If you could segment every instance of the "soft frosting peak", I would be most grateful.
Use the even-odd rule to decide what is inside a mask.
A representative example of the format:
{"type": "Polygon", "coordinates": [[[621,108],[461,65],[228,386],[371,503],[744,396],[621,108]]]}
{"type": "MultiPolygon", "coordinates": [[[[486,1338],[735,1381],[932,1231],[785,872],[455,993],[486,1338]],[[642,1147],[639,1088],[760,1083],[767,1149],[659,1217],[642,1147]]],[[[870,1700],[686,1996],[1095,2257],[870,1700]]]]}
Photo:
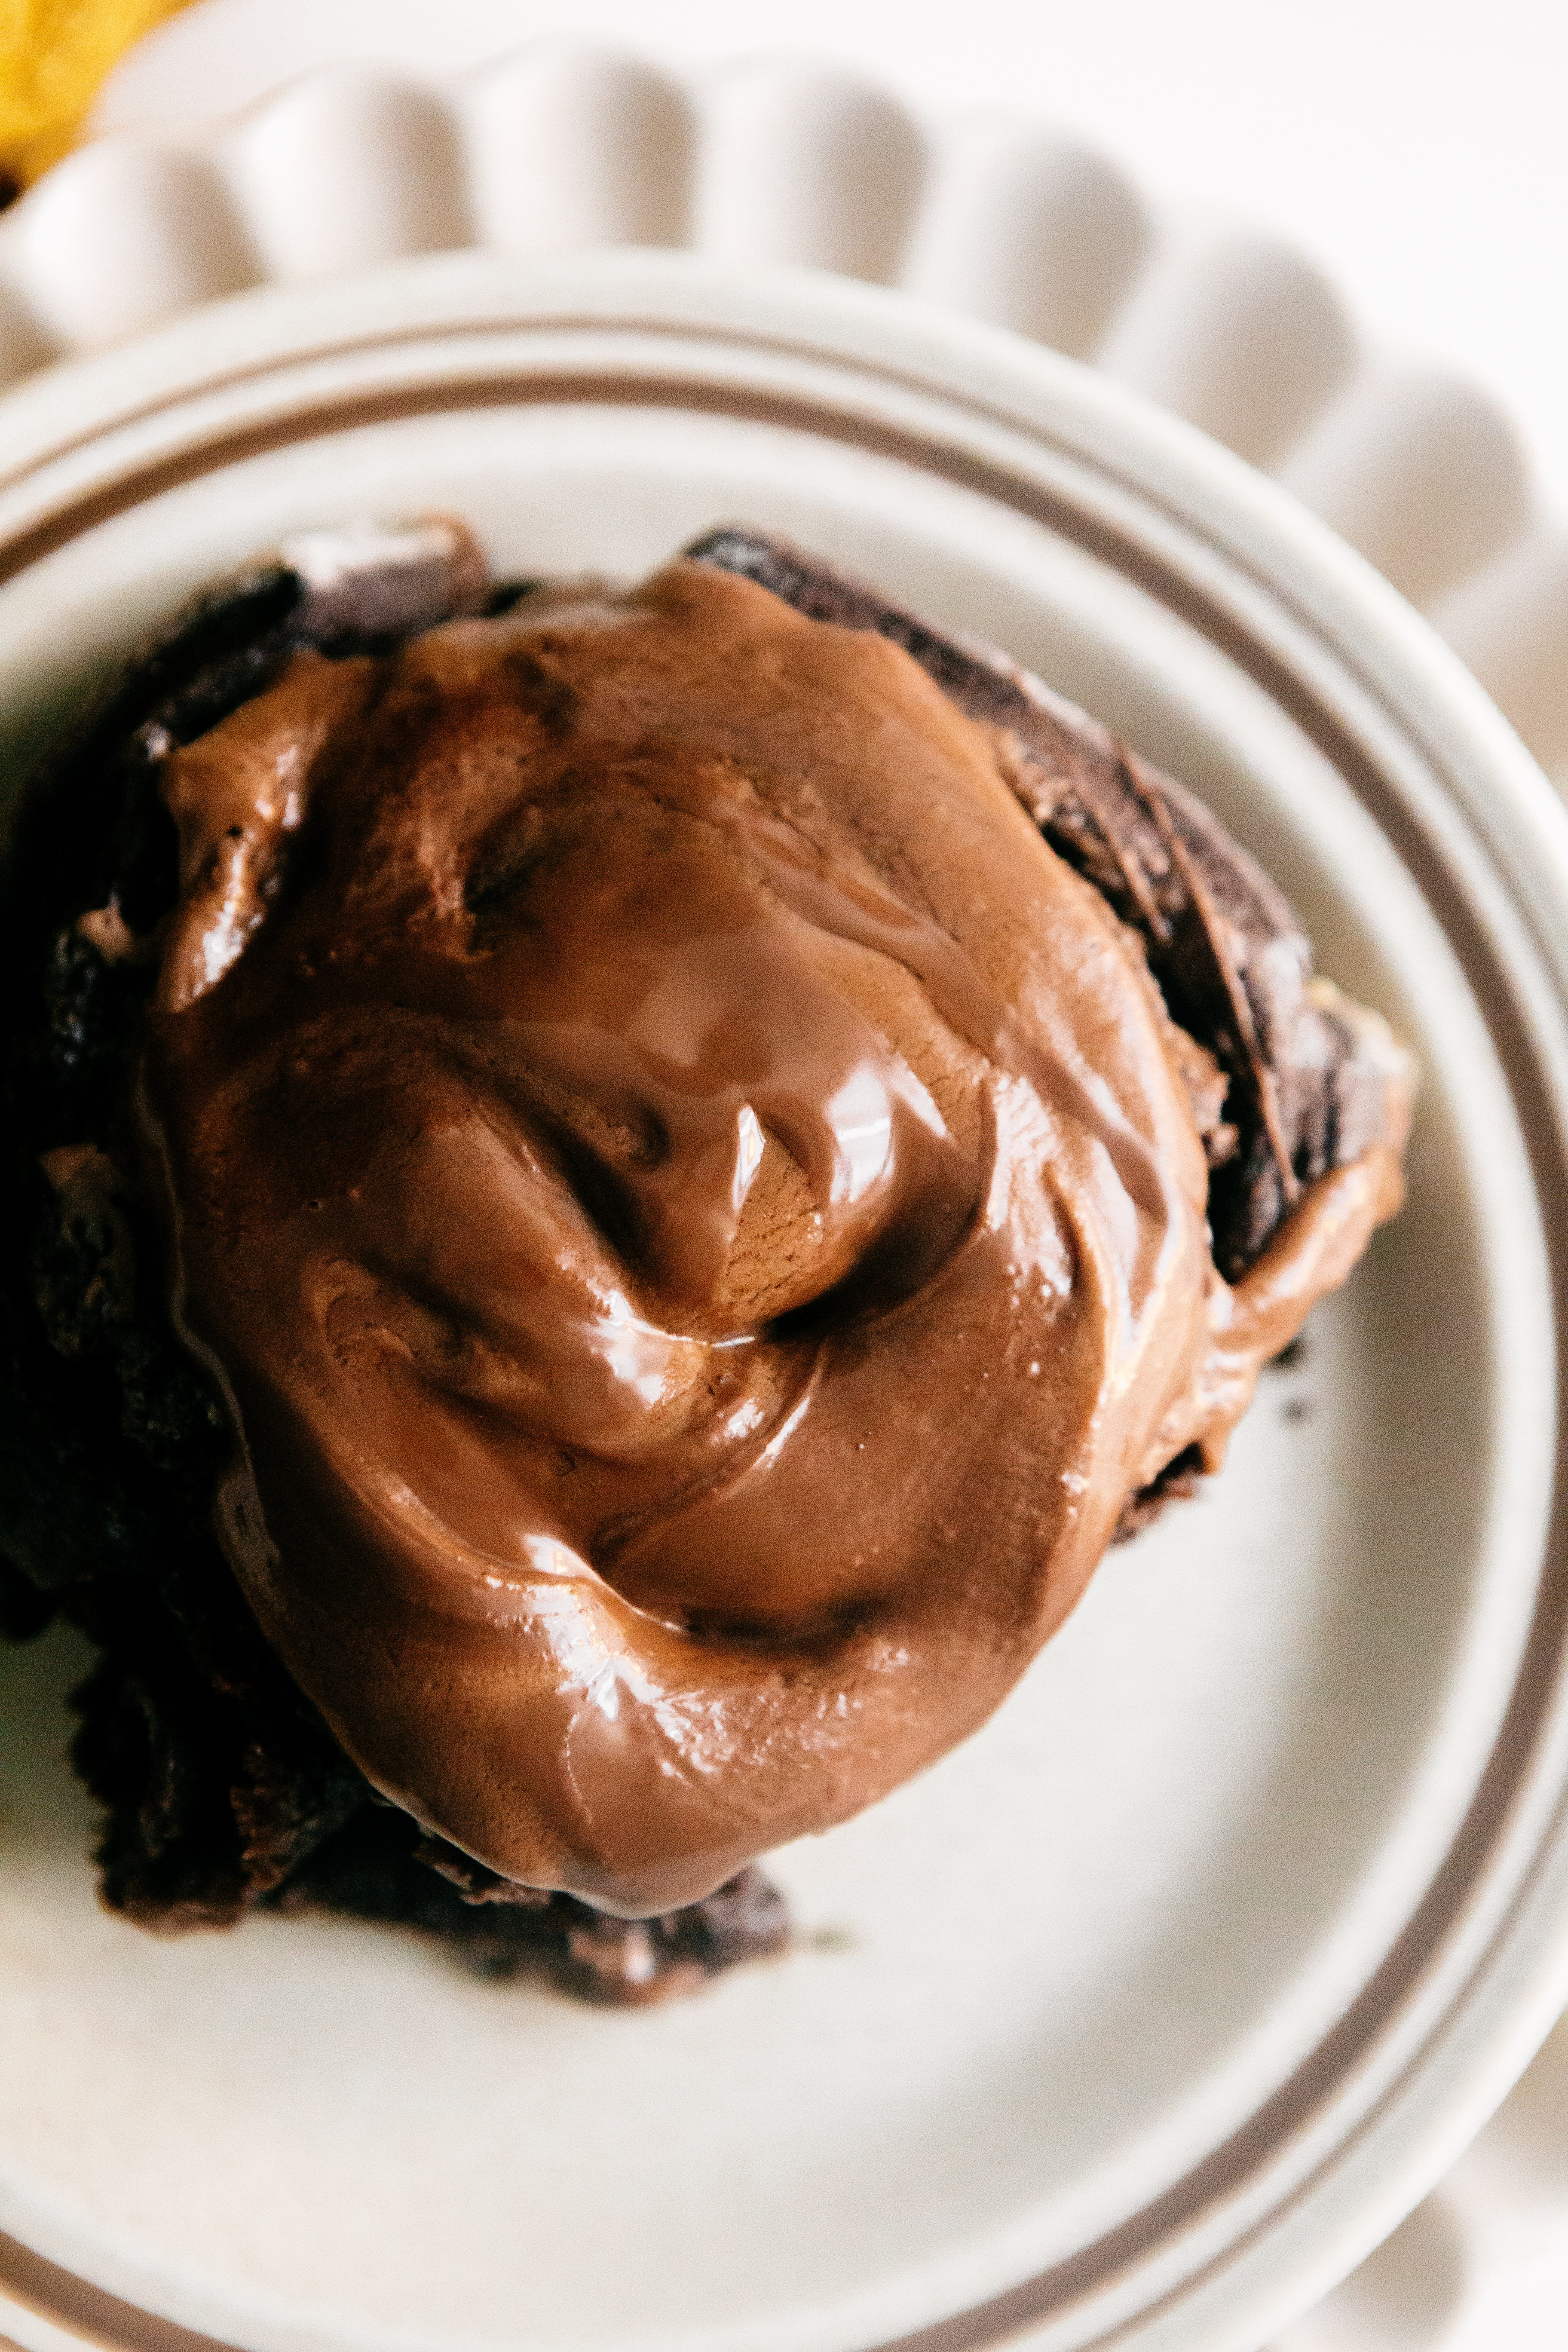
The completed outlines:
{"type": "Polygon", "coordinates": [[[1158,996],[1104,904],[1043,843],[999,774],[994,743],[885,639],[804,619],[748,581],[679,563],[626,599],[576,598],[435,630],[384,659],[297,657],[279,683],[166,763],[183,866],[142,1078],[145,1127],[169,1207],[180,1327],[225,1386],[238,1440],[218,1513],[224,1546],[270,1640],[373,1783],[501,1874],[636,1914],[695,1900],[762,1850],[858,1811],[977,1726],[1079,1595],[1129,1492],[1194,1440],[1215,1460],[1257,1373],[1395,1202],[1397,1173],[1381,1148],[1312,1188],[1254,1273],[1233,1292],[1215,1274],[1205,1232],[1205,1167],[1158,996]]]}

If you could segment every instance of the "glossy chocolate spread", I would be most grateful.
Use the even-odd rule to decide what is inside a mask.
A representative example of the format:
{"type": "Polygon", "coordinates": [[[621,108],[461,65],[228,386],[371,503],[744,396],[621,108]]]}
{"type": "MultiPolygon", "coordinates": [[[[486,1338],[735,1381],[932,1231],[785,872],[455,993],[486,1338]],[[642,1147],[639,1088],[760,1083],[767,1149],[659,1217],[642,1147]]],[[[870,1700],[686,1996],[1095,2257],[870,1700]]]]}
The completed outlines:
{"type": "Polygon", "coordinates": [[[1129,1495],[1194,1442],[1215,1464],[1258,1373],[1398,1202],[1397,1160],[1384,1144],[1317,1181],[1235,1288],[1215,1271],[1205,1224],[1206,1169],[1177,1041],[1137,949],[1098,894],[1046,845],[1007,783],[1002,745],[886,638],[805,619],[748,580],[682,562],[627,597],[531,598],[508,618],[449,623],[377,659],[297,655],[279,682],[166,762],[183,865],[142,1075],[142,1117],[171,1224],[176,1321],[224,1386],[239,1441],[218,1505],[223,1545],[269,1639],[371,1781],[425,1824],[503,1875],[635,1916],[695,1900],[763,1850],[856,1812],[976,1727],[1078,1598],[1129,1495]]]}

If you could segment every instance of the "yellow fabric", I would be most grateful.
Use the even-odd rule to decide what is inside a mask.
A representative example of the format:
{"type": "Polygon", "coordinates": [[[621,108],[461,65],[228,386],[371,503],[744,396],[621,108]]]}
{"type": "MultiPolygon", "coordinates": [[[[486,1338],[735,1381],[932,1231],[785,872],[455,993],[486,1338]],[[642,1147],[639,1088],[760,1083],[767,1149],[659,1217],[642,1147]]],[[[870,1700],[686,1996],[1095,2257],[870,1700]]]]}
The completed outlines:
{"type": "Polygon", "coordinates": [[[0,0],[0,173],[25,185],[68,149],[107,73],[123,51],[155,24],[176,12],[187,0],[0,0]]]}

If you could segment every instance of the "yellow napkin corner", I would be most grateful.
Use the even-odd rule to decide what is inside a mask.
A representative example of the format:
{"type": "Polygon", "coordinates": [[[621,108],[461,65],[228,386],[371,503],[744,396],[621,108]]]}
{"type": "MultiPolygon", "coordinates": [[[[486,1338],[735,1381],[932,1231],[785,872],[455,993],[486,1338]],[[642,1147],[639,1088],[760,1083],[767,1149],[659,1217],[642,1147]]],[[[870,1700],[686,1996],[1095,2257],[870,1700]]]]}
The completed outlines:
{"type": "Polygon", "coordinates": [[[109,71],[120,56],[147,31],[187,4],[187,0],[0,0],[0,175],[25,186],[68,151],[109,71]]]}

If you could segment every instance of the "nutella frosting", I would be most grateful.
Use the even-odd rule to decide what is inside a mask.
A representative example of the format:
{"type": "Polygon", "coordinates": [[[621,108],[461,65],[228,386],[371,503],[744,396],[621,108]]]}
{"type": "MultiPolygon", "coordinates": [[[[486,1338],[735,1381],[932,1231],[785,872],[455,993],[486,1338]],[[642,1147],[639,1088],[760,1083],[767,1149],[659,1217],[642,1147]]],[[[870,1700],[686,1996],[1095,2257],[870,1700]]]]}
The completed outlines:
{"type": "Polygon", "coordinates": [[[497,1874],[635,1916],[697,1900],[766,1848],[856,1812],[975,1728],[1077,1600],[1129,1496],[1191,1446],[1213,1467],[1265,1361],[1342,1276],[1400,1196],[1395,1133],[1307,1186],[1258,1259],[1233,1286],[1215,1268],[1189,1043],[1172,1028],[1135,939],[1029,822],[997,731],[970,718],[887,637],[804,617],[752,581],[682,562],[628,596],[531,597],[507,618],[449,623],[381,657],[295,656],[279,682],[165,762],[183,861],[141,1076],[141,1116],[170,1232],[176,1323],[224,1389],[237,1441],[219,1497],[220,1539],[269,1641],[375,1787],[497,1874]]]}

